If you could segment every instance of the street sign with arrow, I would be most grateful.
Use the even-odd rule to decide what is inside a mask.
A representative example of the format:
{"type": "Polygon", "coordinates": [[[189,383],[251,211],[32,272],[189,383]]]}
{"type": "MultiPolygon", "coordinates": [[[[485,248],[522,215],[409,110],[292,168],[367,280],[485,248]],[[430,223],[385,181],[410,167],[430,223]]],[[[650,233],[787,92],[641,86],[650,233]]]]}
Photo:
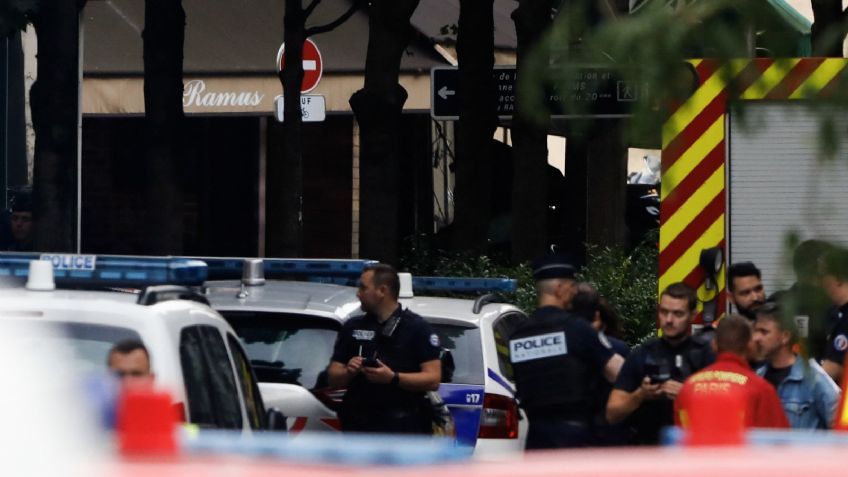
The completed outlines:
{"type": "MultiPolygon", "coordinates": [[[[550,92],[547,99],[550,109],[552,118],[601,117],[630,117],[632,104],[638,100],[641,90],[640,85],[619,79],[617,73],[607,67],[595,65],[586,65],[575,69],[569,73],[569,80],[565,82],[567,90],[561,94],[555,91],[550,92]],[[583,108],[568,108],[579,103],[583,108]]],[[[461,91],[459,91],[459,73],[457,67],[436,67],[431,70],[431,115],[435,120],[459,120],[461,91]]],[[[515,111],[515,101],[517,86],[516,66],[495,66],[493,73],[496,89],[496,106],[498,116],[502,119],[510,119],[515,111]]]]}

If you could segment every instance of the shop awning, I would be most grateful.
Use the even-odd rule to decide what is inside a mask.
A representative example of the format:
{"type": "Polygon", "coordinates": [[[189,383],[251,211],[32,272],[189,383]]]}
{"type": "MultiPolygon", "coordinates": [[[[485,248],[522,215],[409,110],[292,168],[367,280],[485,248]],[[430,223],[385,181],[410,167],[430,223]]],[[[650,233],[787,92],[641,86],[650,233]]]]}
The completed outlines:
{"type": "MultiPolygon", "coordinates": [[[[271,114],[274,97],[282,92],[276,70],[275,59],[283,38],[283,18],[284,0],[182,0],[186,16],[184,55],[185,108],[187,113],[246,113],[271,114]]],[[[84,68],[83,113],[88,115],[111,114],[143,114],[143,88],[142,31],[144,27],[144,2],[136,0],[111,0],[107,2],[88,2],[84,12],[84,68]]],[[[368,17],[366,11],[359,11],[337,29],[313,38],[321,50],[325,74],[312,94],[325,94],[328,112],[349,112],[348,99],[362,84],[368,36],[368,17]]],[[[401,82],[411,95],[405,109],[429,109],[429,72],[432,67],[447,64],[424,35],[416,35],[408,48],[401,64],[401,82]]],[[[307,26],[323,24],[334,19],[347,9],[350,0],[322,0],[307,26]]]]}

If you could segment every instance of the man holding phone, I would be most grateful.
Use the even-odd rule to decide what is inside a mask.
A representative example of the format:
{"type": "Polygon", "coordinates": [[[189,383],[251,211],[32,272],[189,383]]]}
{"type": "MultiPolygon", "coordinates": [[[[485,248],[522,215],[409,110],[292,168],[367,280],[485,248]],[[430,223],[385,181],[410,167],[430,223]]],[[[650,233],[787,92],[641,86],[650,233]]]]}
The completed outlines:
{"type": "Polygon", "coordinates": [[[697,298],[694,290],[682,283],[674,283],[662,292],[658,308],[658,321],[663,334],[658,338],[653,338],[635,348],[625,361],[608,400],[606,415],[609,424],[619,423],[628,418],[634,431],[634,444],[658,444],[660,428],[674,424],[673,402],[687,377],[712,363],[715,357],[710,344],[691,338],[691,324],[696,312],[697,298]]]}
{"type": "Polygon", "coordinates": [[[426,434],[432,432],[432,417],[427,412],[426,392],[437,390],[441,379],[440,343],[438,337],[427,322],[415,313],[403,309],[398,301],[400,285],[397,272],[390,265],[378,264],[366,268],[361,275],[358,296],[365,315],[347,320],[339,333],[328,370],[329,385],[333,387],[348,387],[338,414],[343,431],[395,433],[417,433],[426,434]]]}

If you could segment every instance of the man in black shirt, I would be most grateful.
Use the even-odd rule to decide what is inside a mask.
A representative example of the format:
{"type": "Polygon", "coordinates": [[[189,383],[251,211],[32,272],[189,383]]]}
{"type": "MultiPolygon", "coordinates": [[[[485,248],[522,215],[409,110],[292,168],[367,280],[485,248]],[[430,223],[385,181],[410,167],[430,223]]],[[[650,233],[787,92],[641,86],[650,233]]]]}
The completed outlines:
{"type": "Polygon", "coordinates": [[[329,385],[335,387],[348,387],[338,414],[343,431],[428,434],[432,432],[431,418],[428,414],[425,392],[437,390],[441,379],[440,345],[438,337],[423,318],[401,307],[398,301],[400,284],[397,273],[390,265],[378,264],[367,268],[361,275],[358,294],[365,316],[352,318],[344,324],[338,336],[328,371],[329,385]]]}
{"type": "Polygon", "coordinates": [[[510,357],[517,388],[517,396],[530,421],[526,449],[538,449],[587,446],[592,442],[593,405],[596,383],[602,376],[609,381],[614,381],[623,359],[613,352],[609,344],[583,319],[566,311],[575,293],[574,269],[560,257],[550,256],[534,263],[534,274],[540,305],[529,319],[509,337],[510,357]]]}
{"type": "Polygon", "coordinates": [[[660,428],[674,424],[673,402],[687,377],[712,363],[715,357],[709,343],[691,338],[691,325],[695,314],[697,298],[694,290],[682,283],[674,283],[662,292],[658,309],[658,317],[662,332],[662,337],[652,339],[636,347],[624,363],[608,402],[606,416],[609,424],[617,424],[632,415],[631,421],[635,432],[634,441],[638,444],[655,444],[659,442],[660,428]]]}
{"type": "Polygon", "coordinates": [[[834,323],[828,335],[823,357],[822,366],[827,373],[837,384],[841,383],[846,351],[848,347],[848,250],[840,249],[833,249],[824,256],[821,264],[822,286],[834,305],[831,317],[834,323]]]}

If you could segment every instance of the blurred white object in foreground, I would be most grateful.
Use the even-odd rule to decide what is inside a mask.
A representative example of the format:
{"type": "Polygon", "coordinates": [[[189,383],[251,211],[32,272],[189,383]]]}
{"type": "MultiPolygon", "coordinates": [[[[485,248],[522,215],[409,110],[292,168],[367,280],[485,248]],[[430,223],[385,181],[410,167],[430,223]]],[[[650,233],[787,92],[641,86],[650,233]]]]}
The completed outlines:
{"type": "Polygon", "coordinates": [[[96,462],[102,462],[103,441],[98,440],[98,422],[81,395],[81,377],[74,375],[70,363],[72,359],[68,350],[34,345],[46,341],[58,344],[60,340],[45,340],[54,330],[42,324],[27,322],[27,316],[16,316],[4,311],[0,319],[0,374],[5,382],[0,400],[0,475],[17,476],[89,476],[96,475],[96,462]]]}

